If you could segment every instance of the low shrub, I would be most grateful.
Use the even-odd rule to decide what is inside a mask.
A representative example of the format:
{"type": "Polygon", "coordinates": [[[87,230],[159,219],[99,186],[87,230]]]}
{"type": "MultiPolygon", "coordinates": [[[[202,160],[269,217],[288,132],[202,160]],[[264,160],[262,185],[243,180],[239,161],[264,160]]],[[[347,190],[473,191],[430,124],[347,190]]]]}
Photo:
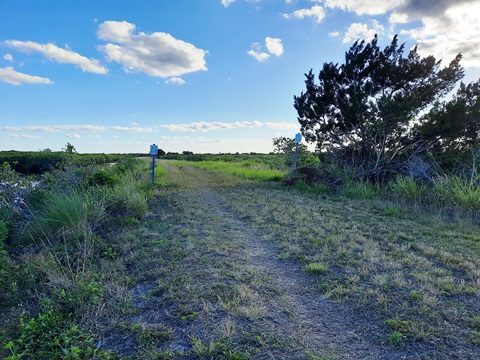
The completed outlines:
{"type": "Polygon", "coordinates": [[[82,331],[65,314],[49,309],[44,309],[38,316],[30,318],[23,316],[20,319],[20,324],[18,333],[18,337],[7,342],[3,348],[12,355],[6,357],[5,360],[36,359],[42,360],[71,359],[90,359],[98,352],[95,341],[88,332],[82,331]]]}

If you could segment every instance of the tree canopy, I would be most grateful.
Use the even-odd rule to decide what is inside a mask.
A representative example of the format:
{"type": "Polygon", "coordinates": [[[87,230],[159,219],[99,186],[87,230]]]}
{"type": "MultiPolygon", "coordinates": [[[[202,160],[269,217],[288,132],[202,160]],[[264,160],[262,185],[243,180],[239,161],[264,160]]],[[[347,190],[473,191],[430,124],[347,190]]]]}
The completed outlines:
{"type": "Polygon", "coordinates": [[[444,68],[433,56],[421,57],[414,46],[405,56],[405,44],[399,44],[397,35],[383,50],[378,46],[378,36],[370,42],[356,41],[346,53],[344,64],[325,63],[319,73],[317,84],[313,70],[306,74],[306,90],[298,96],[294,96],[294,106],[297,111],[302,133],[308,142],[317,142],[317,148],[324,152],[336,154],[339,160],[347,163],[364,175],[370,177],[383,177],[391,164],[407,153],[425,150],[420,140],[412,130],[413,122],[420,112],[448,93],[463,76],[463,70],[460,64],[461,58],[460,53],[444,68]]]}

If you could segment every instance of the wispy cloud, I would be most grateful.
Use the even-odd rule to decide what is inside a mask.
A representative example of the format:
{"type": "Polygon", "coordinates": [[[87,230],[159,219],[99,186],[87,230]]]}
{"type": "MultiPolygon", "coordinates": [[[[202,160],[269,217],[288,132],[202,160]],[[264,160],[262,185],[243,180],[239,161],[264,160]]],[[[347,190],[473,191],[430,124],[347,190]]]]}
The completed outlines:
{"type": "Polygon", "coordinates": [[[297,124],[285,122],[267,122],[265,125],[271,128],[279,130],[288,129],[298,129],[299,127],[299,125],[297,124]]]}
{"type": "Polygon", "coordinates": [[[237,0],[221,0],[222,5],[225,7],[227,7],[236,1],[237,0]]]}
{"type": "Polygon", "coordinates": [[[34,139],[38,138],[37,136],[26,134],[9,134],[8,137],[13,138],[17,138],[30,139],[34,139]]]}
{"type": "Polygon", "coordinates": [[[247,128],[258,127],[263,125],[260,121],[256,121],[248,122],[249,121],[227,123],[225,122],[195,122],[188,124],[174,124],[160,125],[158,126],[166,128],[172,132],[198,132],[196,131],[207,132],[213,130],[230,129],[247,128]]]}
{"type": "MultiPolygon", "coordinates": [[[[325,7],[331,8],[333,9],[337,8],[346,11],[353,12],[359,16],[364,15],[377,15],[384,14],[402,4],[405,0],[374,1],[369,0],[325,0],[325,7]]],[[[433,4],[432,7],[436,7],[433,4]]],[[[434,0],[435,2],[438,0],[434,0]]]]}
{"type": "Polygon", "coordinates": [[[4,55],[3,58],[5,60],[9,61],[13,61],[13,56],[10,54],[8,53],[4,55]]]}
{"type": "Polygon", "coordinates": [[[153,132],[155,131],[151,128],[147,127],[148,128],[138,127],[128,127],[116,126],[112,126],[111,129],[115,131],[126,132],[153,132]]]}
{"type": "Polygon", "coordinates": [[[47,132],[70,131],[105,131],[107,128],[103,126],[93,125],[62,125],[44,126],[40,126],[33,125],[31,126],[23,126],[19,127],[9,126],[0,126],[0,131],[20,131],[47,132]]]}
{"type": "Polygon", "coordinates": [[[47,78],[36,76],[26,74],[15,71],[12,67],[7,67],[5,68],[0,68],[0,81],[2,81],[14,85],[20,85],[24,83],[49,84],[53,84],[53,81],[47,78]]]}
{"type": "Polygon", "coordinates": [[[162,32],[156,32],[149,34],[142,32],[135,34],[136,29],[136,25],[125,21],[120,22],[116,21],[107,21],[99,25],[98,34],[99,39],[114,42],[97,46],[97,49],[105,53],[108,61],[114,62],[120,64],[126,73],[141,72],[153,77],[176,77],[184,74],[202,70],[207,70],[205,58],[207,51],[200,49],[189,43],[175,38],[170,34],[162,32]]]}
{"type": "Polygon", "coordinates": [[[310,8],[300,9],[295,11],[291,13],[283,14],[283,17],[287,19],[291,19],[296,18],[298,19],[311,18],[317,23],[318,23],[322,22],[326,15],[323,7],[319,5],[314,5],[310,8]]]}
{"type": "Polygon", "coordinates": [[[167,79],[164,83],[168,85],[184,85],[186,83],[182,78],[178,77],[174,77],[167,79]]]}
{"type": "Polygon", "coordinates": [[[108,72],[108,69],[101,64],[99,60],[88,58],[79,54],[68,48],[63,49],[51,43],[45,44],[41,44],[30,41],[6,40],[4,44],[21,52],[28,53],[38,52],[48,59],[60,63],[72,64],[80,67],[85,72],[104,74],[108,72]]]}
{"type": "Polygon", "coordinates": [[[67,134],[67,137],[70,138],[77,139],[82,137],[78,134],[74,133],[72,134],[67,134]]]}

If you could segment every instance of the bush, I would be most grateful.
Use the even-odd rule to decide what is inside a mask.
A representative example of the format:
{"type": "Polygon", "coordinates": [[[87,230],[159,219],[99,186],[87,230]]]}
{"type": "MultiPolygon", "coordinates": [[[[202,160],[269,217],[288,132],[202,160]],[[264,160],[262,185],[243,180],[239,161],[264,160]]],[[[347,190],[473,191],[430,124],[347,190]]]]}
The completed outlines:
{"type": "Polygon", "coordinates": [[[88,182],[90,186],[96,186],[94,185],[103,186],[107,186],[111,187],[117,184],[119,180],[118,181],[118,177],[108,172],[108,171],[104,169],[96,172],[90,177],[88,182]]]}

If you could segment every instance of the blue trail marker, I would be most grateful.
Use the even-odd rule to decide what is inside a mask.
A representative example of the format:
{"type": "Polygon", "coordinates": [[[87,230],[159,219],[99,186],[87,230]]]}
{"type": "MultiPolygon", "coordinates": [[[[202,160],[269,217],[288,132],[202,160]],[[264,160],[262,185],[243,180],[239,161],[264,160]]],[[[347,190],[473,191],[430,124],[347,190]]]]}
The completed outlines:
{"type": "Polygon", "coordinates": [[[152,157],[152,183],[155,187],[155,157],[157,156],[158,152],[158,146],[154,144],[150,146],[150,154],[152,157]]]}

